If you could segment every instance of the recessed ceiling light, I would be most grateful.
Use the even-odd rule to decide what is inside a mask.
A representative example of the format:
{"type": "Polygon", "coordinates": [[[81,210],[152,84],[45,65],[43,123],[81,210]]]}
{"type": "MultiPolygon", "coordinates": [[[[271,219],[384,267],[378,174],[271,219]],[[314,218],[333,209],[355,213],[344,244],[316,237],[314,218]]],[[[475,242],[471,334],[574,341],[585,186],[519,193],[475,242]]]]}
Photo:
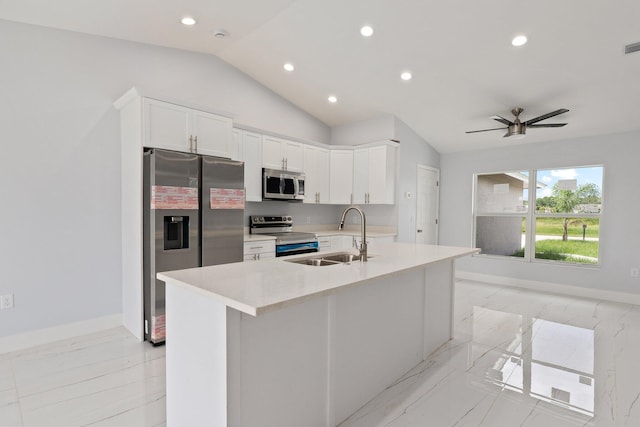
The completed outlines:
{"type": "Polygon", "coordinates": [[[337,101],[337,97],[333,95],[331,95],[328,97],[328,101],[331,103],[336,103],[337,101]]]}
{"type": "Polygon", "coordinates": [[[407,81],[411,79],[412,79],[412,74],[409,72],[403,72],[400,77],[402,78],[400,79],[407,81]]]}
{"type": "Polygon", "coordinates": [[[194,18],[190,17],[183,17],[181,21],[182,24],[187,26],[191,26],[196,24],[196,20],[194,18]]]}
{"type": "Polygon", "coordinates": [[[374,31],[372,27],[370,26],[363,26],[360,30],[361,35],[365,37],[369,37],[372,36],[374,31]]]}
{"type": "Polygon", "coordinates": [[[295,67],[290,63],[285,63],[283,67],[286,71],[290,71],[288,72],[294,71],[295,67]]]}
{"type": "Polygon", "coordinates": [[[514,38],[513,37],[512,44],[514,46],[521,46],[527,43],[527,37],[523,35],[519,35],[514,38]]]}

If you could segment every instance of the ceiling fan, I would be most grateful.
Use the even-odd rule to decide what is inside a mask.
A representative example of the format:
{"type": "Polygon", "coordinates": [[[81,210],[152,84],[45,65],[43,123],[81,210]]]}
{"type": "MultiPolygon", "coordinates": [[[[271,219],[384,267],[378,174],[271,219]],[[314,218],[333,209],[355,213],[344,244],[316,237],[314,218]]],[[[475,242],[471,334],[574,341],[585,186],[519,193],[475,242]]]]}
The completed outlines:
{"type": "Polygon", "coordinates": [[[559,109],[523,122],[519,120],[519,115],[524,111],[522,107],[512,108],[511,112],[515,117],[514,121],[511,121],[500,116],[496,115],[489,117],[507,126],[505,127],[495,128],[471,131],[467,131],[466,133],[473,133],[507,129],[507,133],[503,137],[519,137],[521,138],[525,136],[527,128],[548,128],[565,126],[568,123],[535,124],[543,120],[568,112],[568,109],[559,109]]]}

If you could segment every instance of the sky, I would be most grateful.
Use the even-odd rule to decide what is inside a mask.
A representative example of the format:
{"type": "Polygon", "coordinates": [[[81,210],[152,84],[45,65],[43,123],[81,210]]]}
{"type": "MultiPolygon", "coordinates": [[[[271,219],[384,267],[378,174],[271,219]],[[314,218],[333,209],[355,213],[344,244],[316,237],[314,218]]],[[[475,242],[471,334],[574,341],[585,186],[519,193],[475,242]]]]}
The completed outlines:
{"type": "Polygon", "coordinates": [[[551,195],[553,186],[560,180],[577,180],[577,185],[580,186],[589,183],[594,183],[602,192],[602,179],[603,169],[600,165],[595,167],[572,168],[564,169],[540,170],[537,171],[537,181],[546,184],[546,188],[538,189],[536,193],[537,197],[545,197],[551,195]]]}

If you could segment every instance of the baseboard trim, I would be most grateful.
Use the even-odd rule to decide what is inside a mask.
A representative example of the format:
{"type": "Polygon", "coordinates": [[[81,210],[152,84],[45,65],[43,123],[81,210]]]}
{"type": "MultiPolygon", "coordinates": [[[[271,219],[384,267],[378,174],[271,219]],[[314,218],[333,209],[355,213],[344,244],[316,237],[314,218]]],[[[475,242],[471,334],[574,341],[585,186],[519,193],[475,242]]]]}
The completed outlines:
{"type": "Polygon", "coordinates": [[[82,335],[122,326],[122,313],[110,315],[78,322],[70,323],[48,328],[41,329],[4,337],[0,337],[0,354],[8,353],[21,350],[32,347],[82,335]]]}
{"type": "Polygon", "coordinates": [[[470,280],[503,286],[519,288],[557,294],[621,303],[629,304],[640,305],[640,295],[630,293],[580,287],[580,286],[520,279],[509,277],[461,271],[456,271],[456,279],[470,280]]]}

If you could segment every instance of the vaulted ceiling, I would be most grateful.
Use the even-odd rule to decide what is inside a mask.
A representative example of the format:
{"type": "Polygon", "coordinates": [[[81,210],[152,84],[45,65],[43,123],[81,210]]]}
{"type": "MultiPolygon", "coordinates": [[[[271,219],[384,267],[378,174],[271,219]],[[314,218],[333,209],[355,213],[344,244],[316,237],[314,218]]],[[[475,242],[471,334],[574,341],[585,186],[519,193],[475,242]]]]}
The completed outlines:
{"type": "Polygon", "coordinates": [[[220,57],[328,125],[334,126],[388,114],[397,116],[440,152],[449,152],[640,130],[640,52],[624,55],[624,45],[640,42],[640,0],[562,0],[512,1],[354,0],[0,0],[0,19],[10,20],[212,54],[220,57]],[[571,111],[543,123],[569,122],[564,128],[528,129],[526,138],[518,141],[503,137],[505,131],[465,134],[467,130],[500,127],[490,116],[497,114],[510,119],[512,107],[524,107],[523,120],[563,107],[571,111]],[[525,34],[529,41],[522,47],[511,46],[513,36],[525,34]],[[179,23],[183,16],[192,16],[198,22],[189,28],[179,23]],[[370,25],[375,32],[369,38],[361,36],[360,27],[370,25]],[[399,77],[406,70],[414,76],[407,82],[399,77]],[[282,67],[287,61],[296,66],[290,73],[282,67]],[[213,35],[219,29],[226,32],[224,39],[213,35]],[[337,97],[337,103],[327,102],[329,94],[337,97]]]}

